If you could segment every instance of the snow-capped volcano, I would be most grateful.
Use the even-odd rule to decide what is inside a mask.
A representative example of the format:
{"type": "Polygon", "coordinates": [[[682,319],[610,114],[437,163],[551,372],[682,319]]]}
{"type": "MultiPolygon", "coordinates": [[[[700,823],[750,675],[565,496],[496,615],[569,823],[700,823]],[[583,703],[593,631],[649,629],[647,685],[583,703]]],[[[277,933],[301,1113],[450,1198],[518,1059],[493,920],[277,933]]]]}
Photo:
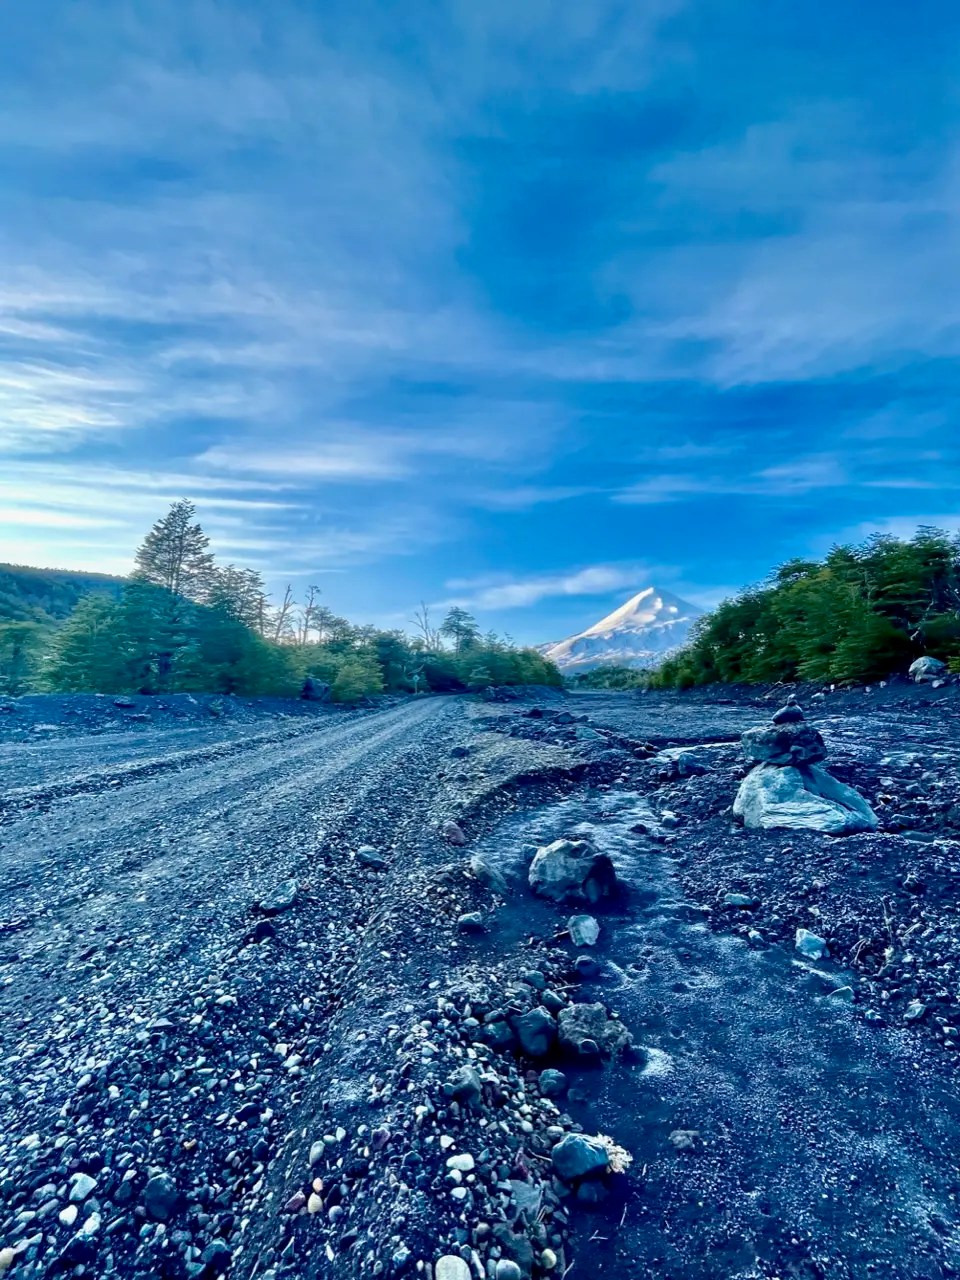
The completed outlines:
{"type": "Polygon", "coordinates": [[[703,610],[667,592],[648,587],[640,591],[623,605],[586,630],[563,641],[542,646],[541,652],[567,674],[575,674],[601,666],[621,666],[639,668],[653,666],[669,652],[684,644],[694,621],[703,614],[703,610]]]}

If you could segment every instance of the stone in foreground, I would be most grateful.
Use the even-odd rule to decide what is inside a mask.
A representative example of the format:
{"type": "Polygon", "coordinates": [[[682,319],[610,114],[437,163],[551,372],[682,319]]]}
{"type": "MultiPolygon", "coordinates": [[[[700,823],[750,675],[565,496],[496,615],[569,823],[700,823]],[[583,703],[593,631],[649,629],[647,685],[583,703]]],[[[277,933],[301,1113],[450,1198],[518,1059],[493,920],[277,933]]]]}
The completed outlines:
{"type": "Polygon", "coordinates": [[[272,915],[278,914],[291,909],[295,902],[299,888],[298,883],[295,879],[290,879],[277,886],[260,901],[260,908],[265,914],[272,915]]]}
{"type": "Polygon", "coordinates": [[[588,842],[560,839],[538,850],[531,864],[528,875],[529,886],[539,895],[555,901],[585,901],[592,904],[613,896],[617,886],[616,872],[609,857],[596,851],[588,842]]]}
{"type": "Polygon", "coordinates": [[[549,1053],[556,1040],[557,1032],[557,1023],[548,1010],[541,1006],[535,1008],[520,1016],[513,1019],[513,1028],[524,1051],[532,1057],[542,1057],[549,1053]]]}
{"type": "Polygon", "coordinates": [[[581,1057],[597,1056],[614,1057],[631,1047],[632,1041],[630,1034],[620,1021],[609,1018],[607,1009],[602,1003],[568,1005],[558,1015],[560,1047],[581,1057]]]}
{"type": "Polygon", "coordinates": [[[434,1269],[435,1280],[473,1280],[469,1266],[463,1259],[455,1255],[446,1255],[438,1259],[434,1269]]]}
{"type": "Polygon", "coordinates": [[[821,959],[829,953],[828,944],[823,938],[804,928],[798,928],[795,937],[795,949],[807,958],[815,960],[821,959]]]}
{"type": "Polygon", "coordinates": [[[573,943],[577,946],[595,946],[599,938],[600,927],[596,919],[592,916],[584,914],[571,916],[567,923],[567,928],[573,943]]]}
{"type": "Polygon", "coordinates": [[[733,813],[747,828],[811,830],[833,835],[841,835],[878,830],[878,819],[867,801],[852,788],[839,782],[824,770],[814,765],[799,767],[781,767],[764,764],[752,770],[742,782],[734,802],[733,813]]]}
{"type": "Polygon", "coordinates": [[[583,1178],[600,1176],[606,1173],[609,1166],[610,1157],[608,1149],[603,1143],[581,1134],[570,1134],[565,1137],[553,1148],[552,1155],[553,1166],[558,1176],[565,1182],[576,1182],[583,1178]]]}

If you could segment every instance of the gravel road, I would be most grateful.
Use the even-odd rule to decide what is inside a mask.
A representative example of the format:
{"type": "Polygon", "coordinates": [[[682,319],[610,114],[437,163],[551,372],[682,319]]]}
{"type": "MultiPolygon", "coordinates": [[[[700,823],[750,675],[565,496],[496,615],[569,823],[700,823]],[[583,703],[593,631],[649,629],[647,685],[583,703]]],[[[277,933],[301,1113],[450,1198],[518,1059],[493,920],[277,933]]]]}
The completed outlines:
{"type": "MultiPolygon", "coordinates": [[[[218,1013],[236,1013],[236,995],[225,990],[254,929],[274,929],[254,907],[279,885],[295,878],[302,898],[320,891],[329,857],[338,857],[345,871],[320,899],[330,932],[317,943],[303,973],[337,965],[346,924],[376,904],[354,902],[352,854],[366,842],[389,848],[401,845],[406,827],[427,826],[438,766],[464,716],[453,699],[409,702],[378,713],[345,713],[294,725],[151,730],[92,740],[80,735],[45,746],[8,745],[0,827],[0,1011],[3,1057],[0,1067],[0,1184],[15,1213],[1,1225],[11,1248],[35,1240],[20,1256],[24,1274],[41,1274],[51,1262],[46,1231],[67,1239],[56,1215],[72,1202],[81,1204],[77,1226],[110,1179],[148,1158],[161,1168],[190,1129],[167,1064],[174,1027],[203,1021],[213,992],[223,987],[218,1013]],[[96,1190],[71,1202],[57,1193],[80,1170],[99,1180],[96,1190]],[[134,1094],[141,1105],[124,1116],[122,1102],[134,1094]]],[[[216,1079],[230,1065],[230,1090],[241,1102],[246,1085],[231,1052],[209,1069],[216,1079]]],[[[275,966],[276,1003],[303,996],[282,964],[275,966]]],[[[258,998],[243,1012],[258,1033],[271,1012],[258,998]]],[[[330,1000],[327,973],[314,985],[314,1011],[330,1000]]],[[[114,1260],[121,1273],[133,1267],[131,1250],[119,1247],[114,1260]]],[[[251,1083],[257,1097],[274,1087],[256,1068],[251,1083]]],[[[75,1247],[80,1264],[100,1249],[75,1247]]],[[[195,1067],[191,1087],[208,1083],[195,1067]]]]}
{"type": "Polygon", "coordinates": [[[736,1280],[933,1280],[960,1270],[955,1149],[960,1117],[956,1064],[960,1038],[960,700],[898,688],[824,696],[814,705],[838,776],[858,787],[881,812],[881,831],[837,840],[813,833],[748,832],[731,825],[730,804],[744,769],[738,734],[769,714],[769,697],[595,695],[500,704],[438,697],[356,712],[239,705],[220,721],[205,708],[128,709],[135,723],[105,704],[32,705],[0,727],[0,1275],[255,1280],[554,1280],[562,1275],[736,1280]],[[628,889],[599,915],[600,944],[579,956],[566,929],[570,909],[531,895],[526,870],[539,845],[566,834],[584,838],[611,857],[628,889]],[[585,1002],[632,1034],[637,1052],[599,1067],[528,1040],[531,1025],[555,1025],[585,1002]],[[557,1146],[600,1130],[634,1154],[630,1175],[571,1182],[551,1163],[557,1146]],[[794,953],[795,929],[812,925],[829,940],[830,956],[811,965],[794,953]],[[674,766],[689,746],[703,767],[685,774],[674,766]]]}

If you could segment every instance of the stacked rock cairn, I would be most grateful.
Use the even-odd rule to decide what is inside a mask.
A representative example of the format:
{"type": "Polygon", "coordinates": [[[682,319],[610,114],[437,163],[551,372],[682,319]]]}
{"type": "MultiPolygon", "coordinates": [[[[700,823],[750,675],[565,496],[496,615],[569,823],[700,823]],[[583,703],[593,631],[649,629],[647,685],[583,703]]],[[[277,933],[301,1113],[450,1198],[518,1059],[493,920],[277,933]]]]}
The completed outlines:
{"type": "Polygon", "coordinates": [[[807,723],[803,711],[792,694],[786,704],[773,715],[771,725],[749,729],[740,738],[744,752],[753,767],[741,784],[734,805],[733,814],[749,828],[812,830],[837,835],[876,830],[878,823],[873,810],[856,790],[838,781],[819,763],[827,758],[827,747],[819,731],[807,723]]]}

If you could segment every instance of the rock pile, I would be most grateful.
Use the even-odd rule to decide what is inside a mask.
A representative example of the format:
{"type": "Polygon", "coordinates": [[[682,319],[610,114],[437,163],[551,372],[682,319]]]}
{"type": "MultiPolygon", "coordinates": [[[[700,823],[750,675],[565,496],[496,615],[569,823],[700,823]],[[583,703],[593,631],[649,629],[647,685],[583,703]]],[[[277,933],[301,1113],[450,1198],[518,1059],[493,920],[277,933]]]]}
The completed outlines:
{"type": "Polygon", "coordinates": [[[754,766],[741,784],[733,806],[734,815],[750,828],[812,830],[834,835],[876,830],[879,822],[869,804],[852,788],[837,781],[819,764],[827,757],[827,748],[820,733],[805,722],[804,713],[792,696],[786,705],[773,715],[772,725],[746,730],[741,739],[744,754],[754,766]]]}

